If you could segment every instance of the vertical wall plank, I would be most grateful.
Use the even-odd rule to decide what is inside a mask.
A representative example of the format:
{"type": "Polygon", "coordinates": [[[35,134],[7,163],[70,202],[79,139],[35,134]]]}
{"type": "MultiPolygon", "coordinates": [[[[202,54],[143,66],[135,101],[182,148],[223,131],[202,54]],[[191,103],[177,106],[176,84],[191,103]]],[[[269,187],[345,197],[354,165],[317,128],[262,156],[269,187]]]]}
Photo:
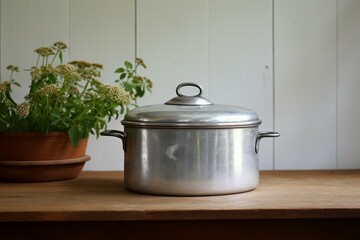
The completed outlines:
{"type": "MultiPolygon", "coordinates": [[[[33,0],[29,1],[15,0],[1,0],[1,77],[7,80],[8,74],[6,67],[10,64],[18,65],[20,69],[28,69],[36,63],[36,54],[32,51],[39,47],[48,46],[59,40],[66,42],[69,38],[69,0],[64,0],[60,1],[56,0],[33,0]]],[[[23,88],[14,88],[14,97],[18,102],[22,102],[24,97],[28,90],[29,81],[28,72],[22,72],[15,75],[21,84],[23,88]]]]}
{"type": "Polygon", "coordinates": [[[360,20],[360,1],[354,0],[342,0],[338,2],[338,60],[338,96],[339,100],[338,104],[339,136],[338,146],[339,152],[339,168],[360,168],[360,129],[359,125],[360,121],[360,109],[359,107],[360,99],[360,30],[359,26],[360,20]]]}
{"type": "Polygon", "coordinates": [[[275,122],[276,129],[283,134],[275,143],[276,169],[313,169],[336,168],[336,129],[337,125],[336,116],[336,67],[336,0],[308,0],[304,1],[292,0],[275,0],[274,4],[275,22],[275,122]]]}
{"type": "MultiPolygon", "coordinates": [[[[135,56],[135,7],[134,0],[79,0],[75,1],[70,1],[70,56],[72,60],[85,60],[104,64],[101,80],[112,85],[117,76],[114,72],[116,68],[123,64],[125,60],[133,61],[135,56]]],[[[87,153],[91,156],[92,160],[85,165],[85,169],[90,170],[116,170],[123,169],[123,153],[121,140],[108,137],[101,137],[97,140],[94,136],[90,136],[87,153]]],[[[122,129],[121,118],[111,122],[108,127],[110,129],[122,129]]]]}
{"type": "MultiPolygon", "coordinates": [[[[273,126],[273,102],[272,55],[272,0],[250,1],[244,0],[240,1],[236,0],[228,0],[222,1],[212,0],[210,6],[210,94],[211,98],[214,102],[241,106],[250,108],[258,113],[260,118],[263,122],[259,130],[272,130],[273,126]]],[[[260,161],[260,169],[272,169],[273,165],[272,140],[265,140],[261,142],[260,161]]]]}
{"type": "Polygon", "coordinates": [[[204,90],[204,95],[208,97],[209,91],[208,86],[209,82],[208,69],[208,43],[209,39],[208,34],[208,0],[184,0],[180,1],[172,0],[137,0],[137,55],[145,60],[148,66],[146,73],[154,82],[154,87],[152,95],[141,100],[140,104],[147,104],[163,103],[175,96],[175,89],[177,85],[183,82],[195,82],[203,86],[204,90]]]}

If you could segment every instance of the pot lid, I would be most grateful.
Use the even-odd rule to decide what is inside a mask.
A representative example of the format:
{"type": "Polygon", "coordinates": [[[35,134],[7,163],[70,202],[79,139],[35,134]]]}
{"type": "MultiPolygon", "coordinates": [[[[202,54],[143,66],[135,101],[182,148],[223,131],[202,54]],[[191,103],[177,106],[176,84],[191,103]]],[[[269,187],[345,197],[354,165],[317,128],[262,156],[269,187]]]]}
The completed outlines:
{"type": "Polygon", "coordinates": [[[259,126],[261,122],[255,112],[249,109],[241,107],[229,105],[214,104],[202,96],[202,88],[200,85],[193,83],[183,83],[177,86],[176,91],[177,96],[168,101],[164,104],[152,105],[136,108],[128,112],[125,116],[122,122],[125,126],[164,127],[179,127],[214,128],[247,127],[259,126]],[[199,91],[198,95],[188,96],[180,93],[180,89],[186,86],[196,87],[199,91]]]}

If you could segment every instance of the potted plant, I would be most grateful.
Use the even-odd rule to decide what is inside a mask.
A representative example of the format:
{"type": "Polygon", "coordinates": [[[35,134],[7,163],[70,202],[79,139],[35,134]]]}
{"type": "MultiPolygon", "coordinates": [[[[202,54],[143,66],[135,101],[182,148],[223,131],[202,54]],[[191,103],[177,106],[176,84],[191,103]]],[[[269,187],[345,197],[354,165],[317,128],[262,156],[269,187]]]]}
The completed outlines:
{"type": "Polygon", "coordinates": [[[99,80],[102,65],[83,61],[72,61],[66,64],[63,63],[63,55],[67,48],[66,44],[62,42],[56,42],[50,47],[41,47],[35,50],[37,56],[36,65],[28,70],[31,81],[28,94],[24,97],[24,102],[18,104],[13,99],[11,95],[14,86],[21,86],[14,78],[14,74],[19,71],[18,67],[11,64],[7,68],[10,72],[10,78],[6,81],[0,81],[0,145],[3,150],[0,153],[0,179],[11,181],[43,181],[67,179],[76,177],[80,172],[84,164],[90,157],[85,154],[88,136],[92,133],[98,137],[100,133],[111,119],[116,119],[131,106],[136,106],[136,100],[144,95],[147,91],[151,91],[152,83],[148,78],[136,75],[138,67],[146,68],[144,61],[137,57],[134,63],[125,60],[124,66],[119,68],[114,71],[120,75],[113,85],[105,84],[99,80]]]}

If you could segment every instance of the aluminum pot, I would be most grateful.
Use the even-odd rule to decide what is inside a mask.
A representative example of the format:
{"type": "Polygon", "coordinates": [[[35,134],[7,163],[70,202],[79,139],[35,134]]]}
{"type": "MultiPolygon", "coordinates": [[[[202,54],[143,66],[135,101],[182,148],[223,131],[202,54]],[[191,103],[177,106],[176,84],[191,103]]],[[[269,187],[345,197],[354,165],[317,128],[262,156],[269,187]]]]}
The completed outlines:
{"type": "Polygon", "coordinates": [[[260,138],[269,137],[279,137],[279,132],[258,132],[258,128],[261,123],[256,113],[248,109],[235,106],[214,104],[202,97],[202,87],[193,83],[182,83],[176,89],[177,96],[164,104],[154,105],[137,108],[127,113],[123,119],[124,131],[112,130],[105,130],[101,135],[122,138],[125,155],[124,171],[125,187],[132,191],[151,194],[189,196],[230,194],[249,191],[257,187],[259,180],[258,155],[260,138]],[[182,87],[196,87],[200,92],[194,96],[185,96],[180,91],[182,87]]]}

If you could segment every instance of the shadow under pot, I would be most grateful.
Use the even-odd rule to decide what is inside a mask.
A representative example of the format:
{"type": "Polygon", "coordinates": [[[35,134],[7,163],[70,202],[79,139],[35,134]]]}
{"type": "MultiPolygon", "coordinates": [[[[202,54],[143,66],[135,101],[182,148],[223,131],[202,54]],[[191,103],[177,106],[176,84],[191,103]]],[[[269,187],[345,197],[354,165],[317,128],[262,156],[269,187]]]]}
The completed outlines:
{"type": "Polygon", "coordinates": [[[245,192],[255,189],[259,183],[259,171],[258,156],[260,139],[267,137],[279,137],[279,132],[259,132],[258,129],[261,123],[256,113],[249,109],[237,106],[214,104],[202,96],[202,87],[194,83],[182,83],[176,89],[177,96],[163,104],[140,107],[128,112],[123,119],[124,131],[114,130],[102,131],[101,136],[113,136],[122,139],[125,156],[124,171],[126,188],[134,192],[161,195],[189,196],[218,195],[245,192]],[[186,87],[194,87],[200,92],[196,95],[192,96],[183,95],[180,90],[186,87]]]}

